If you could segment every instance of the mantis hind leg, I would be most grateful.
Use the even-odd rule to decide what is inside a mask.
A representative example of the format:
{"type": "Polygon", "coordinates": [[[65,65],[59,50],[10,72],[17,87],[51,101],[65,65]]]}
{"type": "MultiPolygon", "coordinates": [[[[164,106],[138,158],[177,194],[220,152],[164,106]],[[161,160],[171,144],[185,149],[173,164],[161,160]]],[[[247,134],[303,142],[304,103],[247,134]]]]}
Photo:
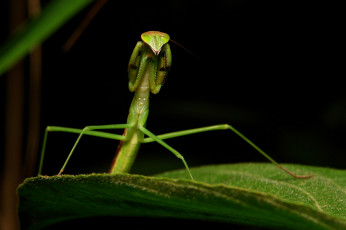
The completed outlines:
{"type": "Polygon", "coordinates": [[[113,124],[111,125],[104,125],[92,126],[88,126],[83,129],[79,129],[66,127],[54,126],[48,126],[45,131],[42,147],[40,161],[39,166],[38,175],[41,175],[42,171],[43,163],[45,154],[45,150],[47,142],[48,134],[50,132],[59,132],[74,133],[79,134],[79,135],[61,169],[58,175],[61,175],[74,151],[82,136],[83,135],[87,135],[99,137],[116,140],[125,140],[125,137],[121,135],[104,132],[98,131],[94,131],[97,129],[122,129],[129,128],[132,126],[128,124],[113,124]]]}
{"type": "MultiPolygon", "coordinates": [[[[279,168],[290,175],[296,178],[303,179],[310,178],[314,175],[297,175],[291,172],[285,168],[283,167],[273,159],[266,153],[240,132],[232,126],[227,124],[220,124],[222,125],[217,125],[198,128],[168,133],[166,134],[159,135],[155,138],[161,139],[160,140],[172,138],[182,136],[198,133],[210,131],[223,130],[227,130],[227,129],[232,131],[245,141],[257,151],[272,163],[276,165],[279,168]]],[[[144,139],[143,143],[146,143],[156,141],[155,139],[148,135],[150,137],[144,139]]]]}

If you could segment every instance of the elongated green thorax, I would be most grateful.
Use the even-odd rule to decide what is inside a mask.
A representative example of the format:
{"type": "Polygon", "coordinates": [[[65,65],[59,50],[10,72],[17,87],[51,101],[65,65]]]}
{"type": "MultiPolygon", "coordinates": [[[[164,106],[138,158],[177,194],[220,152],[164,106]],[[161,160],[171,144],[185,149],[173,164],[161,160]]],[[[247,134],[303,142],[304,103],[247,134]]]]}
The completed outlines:
{"type": "Polygon", "coordinates": [[[149,111],[149,98],[150,94],[149,79],[149,71],[146,71],[139,86],[136,90],[129,110],[129,114],[127,120],[127,124],[131,124],[131,128],[128,128],[125,130],[123,135],[126,137],[126,141],[121,141],[118,147],[116,155],[111,167],[110,172],[112,174],[121,173],[125,173],[129,172],[132,166],[135,159],[140,146],[144,138],[144,134],[139,129],[140,126],[145,126],[147,118],[149,111]]]}

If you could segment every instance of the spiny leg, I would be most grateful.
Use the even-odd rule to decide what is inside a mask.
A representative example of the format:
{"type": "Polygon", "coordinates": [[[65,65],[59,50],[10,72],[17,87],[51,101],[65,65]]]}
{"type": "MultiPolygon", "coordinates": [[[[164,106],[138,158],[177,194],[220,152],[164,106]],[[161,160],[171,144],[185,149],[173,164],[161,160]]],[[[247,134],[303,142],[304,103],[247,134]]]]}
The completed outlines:
{"type": "Polygon", "coordinates": [[[184,161],[184,157],[176,150],[171,147],[162,140],[159,137],[152,133],[148,130],[142,126],[139,126],[139,129],[145,134],[151,138],[152,140],[157,142],[169,150],[178,158],[182,161],[191,179],[193,180],[193,177],[185,160],[184,161]]]}
{"type": "MultiPolygon", "coordinates": [[[[291,172],[282,166],[273,159],[261,149],[241,133],[232,126],[227,124],[220,124],[222,125],[217,125],[198,128],[174,132],[169,133],[156,136],[161,140],[182,136],[198,133],[210,131],[221,130],[226,130],[228,129],[232,131],[240,137],[267,159],[274,164],[279,168],[295,178],[304,179],[310,178],[314,175],[297,175],[291,172]]],[[[149,136],[149,138],[145,138],[143,142],[143,143],[147,143],[151,142],[156,141],[155,139],[149,136]]]]}
{"type": "MultiPolygon", "coordinates": [[[[64,164],[62,170],[65,168],[67,163],[79,141],[82,135],[87,135],[99,137],[116,140],[125,140],[125,137],[122,135],[98,131],[95,131],[95,129],[122,129],[131,127],[131,125],[127,124],[117,124],[116,125],[112,125],[90,126],[86,127],[83,129],[79,129],[66,127],[54,126],[48,126],[45,131],[42,147],[39,167],[38,174],[39,175],[41,175],[42,171],[43,164],[48,134],[48,132],[61,132],[74,133],[79,134],[79,135],[67,159],[64,164]]],[[[61,172],[57,175],[60,175],[62,171],[59,171],[61,172]]]]}

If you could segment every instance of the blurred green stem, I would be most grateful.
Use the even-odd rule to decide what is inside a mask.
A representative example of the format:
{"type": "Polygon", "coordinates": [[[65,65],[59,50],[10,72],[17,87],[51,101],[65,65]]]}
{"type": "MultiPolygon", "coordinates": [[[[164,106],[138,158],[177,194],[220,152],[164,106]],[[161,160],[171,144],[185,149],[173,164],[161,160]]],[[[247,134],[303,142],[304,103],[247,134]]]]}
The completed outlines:
{"type": "MultiPolygon", "coordinates": [[[[17,214],[17,202],[16,189],[20,181],[21,159],[23,147],[22,145],[23,141],[23,122],[24,100],[24,66],[22,62],[20,62],[11,69],[8,74],[7,84],[7,88],[5,124],[5,153],[3,177],[3,191],[1,199],[1,224],[0,228],[3,229],[12,230],[19,229],[19,224],[17,214]]],[[[10,2],[10,28],[12,33],[25,19],[26,0],[14,0],[10,2]]]]}

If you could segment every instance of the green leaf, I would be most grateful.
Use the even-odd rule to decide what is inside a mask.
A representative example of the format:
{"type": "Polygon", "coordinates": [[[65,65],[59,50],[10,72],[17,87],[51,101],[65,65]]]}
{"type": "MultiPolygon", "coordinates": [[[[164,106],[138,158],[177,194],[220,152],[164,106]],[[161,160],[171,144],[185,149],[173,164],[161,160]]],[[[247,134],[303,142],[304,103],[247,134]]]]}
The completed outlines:
{"type": "Polygon", "coordinates": [[[26,25],[18,29],[18,31],[11,37],[9,41],[0,48],[0,75],[2,74],[16,62],[20,59],[32,49],[46,39],[50,35],[54,32],[68,20],[77,13],[90,3],[93,2],[90,0],[53,0],[46,6],[39,17],[31,21],[26,25]]]}
{"type": "Polygon", "coordinates": [[[178,218],[228,222],[282,229],[346,229],[346,174],[344,170],[293,165],[285,165],[289,170],[301,174],[315,174],[313,178],[304,180],[292,178],[271,164],[236,164],[232,165],[205,166],[191,169],[196,181],[189,180],[185,170],[174,171],[152,177],[124,174],[115,175],[103,174],[96,174],[72,176],[61,176],[28,178],[18,189],[20,201],[19,206],[19,214],[23,229],[37,229],[59,222],[71,219],[100,216],[129,216],[178,218]]]}

